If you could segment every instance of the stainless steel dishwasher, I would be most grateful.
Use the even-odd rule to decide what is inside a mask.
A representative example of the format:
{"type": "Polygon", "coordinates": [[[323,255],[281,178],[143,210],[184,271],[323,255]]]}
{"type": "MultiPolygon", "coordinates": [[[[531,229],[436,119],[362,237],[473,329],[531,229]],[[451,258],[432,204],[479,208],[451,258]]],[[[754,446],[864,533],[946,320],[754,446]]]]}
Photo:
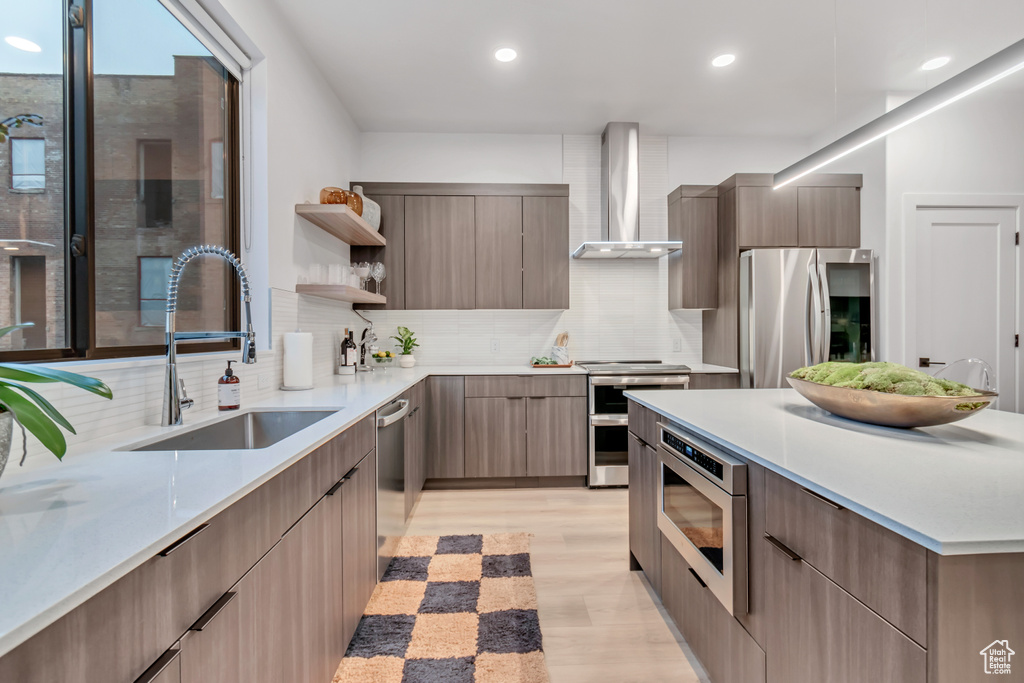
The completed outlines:
{"type": "Polygon", "coordinates": [[[393,557],[397,543],[405,533],[405,483],[404,479],[405,419],[409,412],[409,400],[399,398],[376,411],[377,427],[377,525],[378,547],[378,579],[382,577],[393,557]]]}

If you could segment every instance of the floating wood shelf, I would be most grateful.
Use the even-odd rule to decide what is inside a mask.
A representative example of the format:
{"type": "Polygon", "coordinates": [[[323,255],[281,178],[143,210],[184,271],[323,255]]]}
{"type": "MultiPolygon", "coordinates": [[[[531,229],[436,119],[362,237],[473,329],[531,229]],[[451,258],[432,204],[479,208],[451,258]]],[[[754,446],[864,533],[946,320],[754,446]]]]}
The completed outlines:
{"type": "Polygon", "coordinates": [[[312,284],[297,284],[296,293],[310,295],[344,302],[368,304],[387,304],[387,297],[347,285],[312,284]]]}
{"type": "Polygon", "coordinates": [[[318,227],[348,244],[358,246],[386,246],[386,239],[346,205],[340,204],[297,204],[295,208],[296,214],[304,218],[318,227]]]}

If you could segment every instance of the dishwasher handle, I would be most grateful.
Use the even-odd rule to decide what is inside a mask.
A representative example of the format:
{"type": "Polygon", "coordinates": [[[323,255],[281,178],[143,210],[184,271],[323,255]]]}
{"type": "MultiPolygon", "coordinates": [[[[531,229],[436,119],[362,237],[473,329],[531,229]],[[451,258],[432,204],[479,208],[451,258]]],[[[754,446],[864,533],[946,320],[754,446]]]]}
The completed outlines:
{"type": "Polygon", "coordinates": [[[409,400],[405,399],[401,399],[392,403],[389,407],[398,405],[398,409],[386,415],[377,417],[377,427],[387,427],[403,419],[409,413],[409,400]]]}

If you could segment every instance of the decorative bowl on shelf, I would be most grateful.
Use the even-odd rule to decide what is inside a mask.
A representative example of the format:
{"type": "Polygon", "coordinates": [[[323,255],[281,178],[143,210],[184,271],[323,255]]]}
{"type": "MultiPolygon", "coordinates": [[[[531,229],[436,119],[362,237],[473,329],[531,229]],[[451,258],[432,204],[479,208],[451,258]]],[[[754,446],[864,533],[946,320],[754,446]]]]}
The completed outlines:
{"type": "Polygon", "coordinates": [[[909,428],[941,425],[964,419],[985,409],[999,396],[997,392],[978,390],[978,396],[910,396],[870,390],[831,386],[789,376],[788,381],[792,387],[813,404],[840,417],[876,425],[903,428],[909,428]]]}

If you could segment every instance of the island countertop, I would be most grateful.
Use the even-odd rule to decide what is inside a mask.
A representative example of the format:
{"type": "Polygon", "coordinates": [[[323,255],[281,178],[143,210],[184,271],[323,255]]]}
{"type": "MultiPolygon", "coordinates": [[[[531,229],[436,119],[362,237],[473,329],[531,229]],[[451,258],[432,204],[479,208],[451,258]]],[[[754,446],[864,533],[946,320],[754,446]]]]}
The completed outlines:
{"type": "Polygon", "coordinates": [[[906,430],[869,425],[837,417],[811,404],[792,389],[744,389],[707,391],[629,391],[625,395],[693,433],[816,492],[941,555],[1024,552],[1024,415],[989,409],[960,422],[942,426],[906,430]]]}

